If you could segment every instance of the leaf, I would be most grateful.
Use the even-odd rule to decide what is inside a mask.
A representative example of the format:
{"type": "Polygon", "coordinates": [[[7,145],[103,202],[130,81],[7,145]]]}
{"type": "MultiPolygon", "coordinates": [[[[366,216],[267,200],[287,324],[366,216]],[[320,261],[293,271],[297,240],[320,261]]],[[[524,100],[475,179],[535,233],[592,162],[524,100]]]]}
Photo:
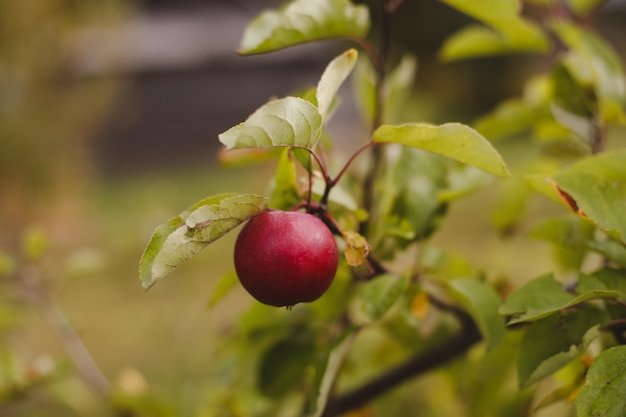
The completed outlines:
{"type": "Polygon", "coordinates": [[[590,12],[600,4],[604,0],[567,0],[573,13],[578,16],[584,16],[590,12]]]}
{"type": "Polygon", "coordinates": [[[545,34],[534,24],[520,17],[521,5],[518,0],[477,0],[473,1],[455,0],[443,0],[443,2],[488,25],[490,27],[485,27],[474,25],[462,29],[446,40],[441,52],[442,57],[447,60],[460,59],[470,57],[489,55],[506,52],[523,51],[529,51],[546,52],[548,44],[545,34]]]}
{"type": "Polygon", "coordinates": [[[555,218],[543,220],[533,227],[530,233],[530,237],[543,239],[553,244],[559,260],[564,267],[573,270],[579,270],[585,254],[588,249],[588,243],[592,238],[595,228],[590,222],[574,217],[575,218],[555,218]]]}
{"type": "Polygon", "coordinates": [[[349,265],[354,267],[363,264],[371,252],[371,247],[364,237],[355,231],[347,230],[343,235],[345,242],[344,254],[349,265]]]}
{"type": "Polygon", "coordinates": [[[400,297],[407,286],[408,281],[407,277],[390,274],[386,274],[377,277],[364,284],[360,291],[361,307],[361,311],[369,323],[380,320],[384,315],[396,302],[400,297]]]}
{"type": "Polygon", "coordinates": [[[593,273],[592,277],[600,281],[607,289],[616,291],[620,294],[618,298],[622,301],[626,301],[626,271],[624,270],[608,268],[603,268],[593,273]]]}
{"type": "Polygon", "coordinates": [[[604,230],[611,234],[615,234],[622,242],[626,242],[626,216],[622,215],[626,204],[626,150],[618,150],[616,151],[608,151],[580,161],[566,168],[552,177],[557,186],[570,195],[582,212],[604,230]]]}
{"type": "Polygon", "coordinates": [[[601,38],[577,25],[558,20],[553,26],[555,33],[570,49],[562,61],[581,87],[593,87],[599,102],[599,112],[603,120],[610,122],[624,122],[626,118],[623,111],[623,107],[626,102],[626,80],[623,67],[619,57],[611,47],[601,38]]]}
{"type": "Polygon", "coordinates": [[[468,126],[457,123],[449,123],[437,126],[426,124],[413,123],[401,125],[384,125],[378,128],[373,134],[373,141],[379,143],[396,143],[428,151],[446,156],[456,160],[476,167],[488,173],[502,177],[510,175],[508,170],[500,155],[484,137],[468,126]]]}
{"type": "Polygon", "coordinates": [[[525,331],[521,341],[517,361],[517,369],[520,388],[525,388],[554,373],[578,357],[599,334],[599,324],[605,320],[605,313],[595,308],[587,308],[574,311],[564,315],[554,315],[532,323],[525,331]]]}
{"type": "Polygon", "coordinates": [[[239,280],[235,271],[233,270],[223,275],[218,281],[214,288],[211,296],[208,302],[208,308],[210,309],[214,307],[221,301],[239,284],[239,280]]]}
{"type": "Polygon", "coordinates": [[[460,300],[462,304],[467,310],[475,321],[489,349],[495,348],[503,341],[505,329],[503,317],[498,314],[498,309],[500,305],[500,298],[496,292],[490,287],[483,283],[475,279],[469,278],[458,278],[449,282],[449,286],[460,300]]]}
{"type": "Polygon", "coordinates": [[[301,201],[301,197],[298,190],[296,176],[296,169],[295,162],[291,155],[291,149],[287,148],[281,152],[271,186],[271,190],[268,202],[269,207],[281,210],[289,210],[301,201]]]}
{"type": "Polygon", "coordinates": [[[440,52],[441,58],[448,62],[463,59],[501,54],[513,52],[545,52],[547,48],[547,42],[541,30],[529,22],[520,19],[515,21],[515,27],[502,27],[505,31],[499,31],[492,28],[479,25],[473,25],[463,28],[452,35],[446,40],[440,52]]]}
{"type": "Polygon", "coordinates": [[[369,31],[370,21],[368,8],[363,5],[355,5],[347,0],[294,0],[281,9],[265,11],[259,15],[247,26],[237,52],[243,55],[264,53],[273,51],[299,44],[328,38],[345,37],[349,38],[362,37],[369,31]]]}
{"type": "Polygon", "coordinates": [[[292,335],[275,343],[263,354],[258,372],[257,384],[261,393],[267,396],[275,398],[283,397],[291,391],[298,388],[298,385],[303,381],[306,374],[306,370],[315,358],[316,350],[315,344],[313,338],[305,332],[302,334],[292,335]]]}
{"type": "Polygon", "coordinates": [[[170,220],[156,229],[148,244],[140,261],[139,270],[140,279],[144,288],[148,289],[157,281],[161,279],[205,247],[245,221],[264,210],[266,206],[266,198],[257,195],[228,193],[209,197],[191,206],[189,210],[170,220]]]}
{"type": "MultiPolygon", "coordinates": [[[[386,103],[384,107],[382,120],[394,123],[404,121],[403,113],[407,113],[407,102],[412,94],[412,89],[415,79],[418,65],[416,57],[405,53],[397,65],[386,75],[386,103]]],[[[352,89],[356,99],[356,103],[363,118],[370,123],[373,122],[376,105],[376,71],[368,58],[363,58],[358,61],[352,80],[352,89]]]]}
{"type": "Polygon", "coordinates": [[[624,394],[626,390],[626,346],[617,346],[608,349],[601,353],[592,363],[587,374],[586,382],[581,391],[576,401],[578,417],[594,417],[598,416],[609,417],[623,417],[626,411],[626,398],[624,394]]]}
{"type": "Polygon", "coordinates": [[[316,95],[319,111],[323,117],[327,117],[329,111],[332,103],[340,87],[352,71],[356,63],[358,53],[356,49],[350,49],[331,61],[323,73],[317,86],[316,95]]]}
{"type": "Polygon", "coordinates": [[[546,76],[537,76],[529,80],[525,85],[522,97],[509,99],[502,102],[492,111],[478,119],[474,125],[477,131],[487,137],[492,141],[518,135],[531,130],[537,121],[549,116],[549,105],[552,100],[553,90],[552,80],[546,76]]]}
{"type": "Polygon", "coordinates": [[[499,19],[507,19],[516,17],[519,13],[521,9],[519,2],[515,0],[474,0],[470,2],[463,0],[443,0],[441,1],[476,19],[483,21],[496,21],[499,19]]]}
{"type": "Polygon", "coordinates": [[[446,209],[446,204],[440,201],[438,194],[447,187],[447,161],[439,155],[397,145],[390,145],[385,153],[386,162],[380,177],[380,182],[376,184],[377,206],[378,211],[376,218],[381,221],[372,224],[377,227],[370,235],[370,241],[379,257],[388,259],[396,255],[398,250],[406,247],[413,242],[430,236],[437,228],[446,209]]]}
{"type": "Polygon", "coordinates": [[[343,331],[341,335],[330,345],[324,354],[323,358],[318,365],[316,370],[314,382],[312,389],[312,396],[311,400],[307,406],[307,416],[316,417],[321,417],[326,407],[330,395],[340,369],[347,354],[358,334],[359,327],[349,327],[343,331]]]}
{"type": "Polygon", "coordinates": [[[547,274],[531,281],[519,288],[509,295],[504,304],[500,306],[498,312],[503,315],[512,316],[508,323],[510,325],[519,323],[536,321],[554,314],[563,309],[568,308],[588,300],[600,298],[618,298],[620,292],[609,290],[598,280],[588,276],[580,276],[578,284],[578,296],[566,292],[560,283],[555,280],[552,274],[547,274]]]}
{"type": "Polygon", "coordinates": [[[287,97],[271,101],[258,109],[245,121],[220,134],[219,139],[228,149],[245,148],[254,148],[276,146],[298,146],[313,149],[320,138],[322,126],[322,116],[314,105],[305,99],[294,97],[287,97]]]}

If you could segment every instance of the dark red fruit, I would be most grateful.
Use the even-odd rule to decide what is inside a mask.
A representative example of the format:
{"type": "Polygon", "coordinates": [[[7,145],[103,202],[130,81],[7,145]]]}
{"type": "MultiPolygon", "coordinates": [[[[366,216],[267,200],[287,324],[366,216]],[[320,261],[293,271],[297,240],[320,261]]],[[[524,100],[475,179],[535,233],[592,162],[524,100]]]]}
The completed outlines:
{"type": "Polygon", "coordinates": [[[332,234],[328,228],[319,218],[305,213],[268,210],[253,218],[243,227],[237,239],[234,254],[235,269],[242,285],[254,298],[263,303],[274,306],[292,306],[300,302],[309,302],[318,299],[329,287],[337,270],[338,254],[336,243],[332,234]]]}

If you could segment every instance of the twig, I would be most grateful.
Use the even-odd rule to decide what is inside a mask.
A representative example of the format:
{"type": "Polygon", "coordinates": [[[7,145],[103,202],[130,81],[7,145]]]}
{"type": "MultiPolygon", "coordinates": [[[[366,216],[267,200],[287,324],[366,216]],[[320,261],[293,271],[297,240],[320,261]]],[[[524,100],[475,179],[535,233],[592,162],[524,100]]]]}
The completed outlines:
{"type": "Polygon", "coordinates": [[[19,280],[26,296],[39,311],[61,343],[68,356],[87,385],[99,396],[105,398],[109,396],[111,389],[110,384],[81,340],[63,313],[54,302],[42,286],[38,268],[32,265],[23,267],[19,280]]]}

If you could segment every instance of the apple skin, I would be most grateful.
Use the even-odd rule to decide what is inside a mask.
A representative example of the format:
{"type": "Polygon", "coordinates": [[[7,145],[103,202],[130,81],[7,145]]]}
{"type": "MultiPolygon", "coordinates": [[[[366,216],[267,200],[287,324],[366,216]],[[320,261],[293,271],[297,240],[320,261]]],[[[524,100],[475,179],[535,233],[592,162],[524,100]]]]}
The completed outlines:
{"type": "Polygon", "coordinates": [[[256,299],[265,304],[280,307],[285,306],[289,307],[301,302],[310,302],[319,298],[330,286],[336,273],[338,262],[338,252],[335,240],[330,230],[319,218],[307,213],[267,210],[249,220],[238,235],[234,252],[234,262],[237,275],[244,288],[256,299]]]}

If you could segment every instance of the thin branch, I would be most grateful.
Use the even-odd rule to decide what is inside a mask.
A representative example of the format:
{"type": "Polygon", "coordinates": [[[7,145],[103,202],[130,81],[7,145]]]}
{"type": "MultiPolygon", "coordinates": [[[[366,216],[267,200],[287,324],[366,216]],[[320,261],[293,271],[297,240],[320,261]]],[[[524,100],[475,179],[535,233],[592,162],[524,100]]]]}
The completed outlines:
{"type": "Polygon", "coordinates": [[[80,375],[87,385],[99,396],[105,398],[109,396],[111,389],[110,384],[81,340],[63,313],[50,297],[41,283],[38,267],[33,266],[25,266],[19,276],[19,280],[26,296],[38,310],[60,342],[80,375]]]}

